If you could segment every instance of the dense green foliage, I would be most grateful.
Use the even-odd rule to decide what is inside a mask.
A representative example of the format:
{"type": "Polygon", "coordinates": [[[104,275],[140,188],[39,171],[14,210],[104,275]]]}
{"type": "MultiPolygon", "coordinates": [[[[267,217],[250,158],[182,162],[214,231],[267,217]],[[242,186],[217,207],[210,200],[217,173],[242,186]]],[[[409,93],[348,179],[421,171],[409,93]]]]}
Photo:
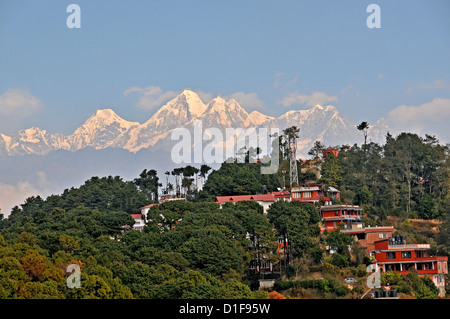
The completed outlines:
{"type": "Polygon", "coordinates": [[[338,161],[341,172],[341,180],[334,180],[342,193],[342,199],[345,203],[363,205],[365,210],[383,219],[388,215],[406,218],[421,218],[425,219],[440,218],[449,213],[450,193],[449,147],[440,145],[436,139],[427,135],[425,139],[410,133],[403,133],[395,138],[388,134],[386,144],[382,146],[374,143],[366,144],[361,147],[356,146],[340,146],[338,161]]]}

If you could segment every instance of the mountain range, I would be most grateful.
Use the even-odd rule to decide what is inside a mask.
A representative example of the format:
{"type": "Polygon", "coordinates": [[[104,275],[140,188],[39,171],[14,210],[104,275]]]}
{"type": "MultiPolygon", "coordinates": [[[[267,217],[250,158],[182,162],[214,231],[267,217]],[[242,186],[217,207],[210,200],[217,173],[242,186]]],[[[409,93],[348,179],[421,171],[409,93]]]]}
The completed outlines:
{"type": "MultiPolygon", "coordinates": [[[[104,109],[98,110],[70,135],[66,136],[59,133],[52,134],[43,129],[35,127],[18,131],[9,135],[0,134],[0,156],[37,155],[45,155],[58,150],[63,150],[74,152],[88,148],[97,150],[106,149],[123,149],[133,153],[146,149],[156,150],[163,149],[168,150],[171,144],[170,139],[171,133],[174,129],[182,127],[192,129],[195,120],[201,120],[203,129],[212,128],[241,128],[245,129],[253,127],[278,128],[280,131],[290,126],[295,125],[300,128],[300,135],[297,146],[299,157],[306,157],[307,152],[317,139],[327,146],[331,145],[352,144],[362,141],[362,136],[356,128],[356,124],[347,119],[332,105],[324,106],[318,105],[306,110],[291,110],[277,118],[265,115],[257,111],[249,113],[234,99],[226,100],[219,96],[205,104],[196,93],[190,90],[185,90],[161,107],[150,119],[143,123],[128,121],[120,117],[111,109],[104,109]]],[[[380,121],[371,126],[369,134],[374,142],[382,142],[388,129],[387,125],[380,121]]]]}

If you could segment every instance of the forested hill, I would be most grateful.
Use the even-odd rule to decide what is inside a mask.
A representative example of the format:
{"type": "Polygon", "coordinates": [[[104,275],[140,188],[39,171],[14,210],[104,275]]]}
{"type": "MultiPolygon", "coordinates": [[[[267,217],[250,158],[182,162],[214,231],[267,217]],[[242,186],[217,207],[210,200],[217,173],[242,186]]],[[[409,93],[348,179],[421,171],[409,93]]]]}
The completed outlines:
{"type": "MultiPolygon", "coordinates": [[[[216,195],[253,194],[265,190],[272,191],[283,186],[283,172],[290,170],[284,143],[280,143],[281,164],[277,174],[262,176],[259,163],[248,152],[247,163],[224,163],[218,170],[212,171],[206,166],[197,169],[189,166],[165,173],[167,180],[161,182],[156,171],[147,168],[131,182],[118,177],[93,177],[80,187],[65,190],[59,195],[30,197],[22,204],[14,208],[8,218],[0,218],[0,298],[255,298],[284,297],[278,293],[254,290],[256,281],[263,275],[251,267],[255,256],[262,256],[273,263],[283,265],[283,279],[292,278],[300,281],[297,290],[289,293],[282,284],[275,287],[284,295],[296,298],[306,297],[337,298],[361,297],[365,289],[366,265],[370,262],[359,247],[350,237],[334,232],[320,234],[318,209],[311,204],[280,202],[273,203],[266,216],[262,214],[262,207],[252,201],[225,205],[221,208],[213,202],[216,195]],[[152,207],[148,214],[149,224],[142,232],[131,230],[123,232],[123,225],[134,225],[130,214],[139,213],[139,208],[156,201],[156,196],[162,189],[168,192],[187,195],[188,201],[168,202],[152,207]],[[81,270],[81,289],[67,288],[67,265],[78,264],[81,270]],[[274,242],[287,236],[291,243],[288,257],[280,258],[274,242]],[[353,275],[358,281],[351,289],[342,279],[353,275]],[[330,245],[338,249],[331,257],[324,249],[330,245]]],[[[302,170],[307,163],[299,162],[298,172],[301,183],[313,182],[338,188],[341,192],[343,203],[363,206],[366,224],[377,225],[394,223],[399,233],[416,243],[429,243],[435,254],[448,256],[450,251],[449,146],[441,144],[431,136],[422,137],[404,132],[397,137],[387,136],[386,145],[370,144],[337,147],[338,155],[320,159],[321,178],[317,180],[315,175],[302,170]],[[419,220],[430,220],[431,225],[419,220]]],[[[392,276],[386,279],[398,286],[399,293],[418,298],[433,298],[437,294],[434,285],[413,275],[406,278],[392,276]]],[[[317,143],[311,154],[320,154],[321,144],[317,143]]]]}

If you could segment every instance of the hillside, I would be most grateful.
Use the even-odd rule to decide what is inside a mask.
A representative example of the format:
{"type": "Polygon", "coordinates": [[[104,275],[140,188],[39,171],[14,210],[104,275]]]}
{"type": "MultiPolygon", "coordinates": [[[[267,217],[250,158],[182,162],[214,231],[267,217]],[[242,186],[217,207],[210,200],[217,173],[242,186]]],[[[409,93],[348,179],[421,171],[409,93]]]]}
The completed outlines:
{"type": "MultiPolygon", "coordinates": [[[[263,190],[274,191],[281,185],[288,160],[284,158],[276,175],[260,174],[261,165],[247,152],[247,163],[223,163],[219,169],[186,166],[175,169],[166,175],[173,187],[161,182],[155,169],[146,169],[132,180],[127,181],[118,176],[92,177],[79,187],[66,188],[60,195],[30,197],[22,204],[14,208],[10,216],[0,219],[0,298],[54,298],[65,299],[96,298],[209,299],[282,298],[362,298],[367,291],[365,284],[368,274],[365,269],[372,261],[354,238],[338,231],[320,232],[321,221],[317,204],[275,201],[264,215],[262,206],[255,202],[226,203],[221,208],[213,199],[219,195],[255,194],[263,190]],[[129,228],[136,222],[130,214],[139,214],[140,208],[155,200],[154,195],[161,187],[178,196],[184,194],[189,200],[168,201],[152,207],[144,217],[148,223],[142,232],[129,228]],[[69,265],[79,265],[82,284],[81,289],[70,289],[66,284],[68,276],[65,271],[69,265]],[[260,278],[276,278],[275,287],[267,290],[256,290],[260,278]],[[274,267],[264,271],[262,265],[270,262],[274,267]],[[290,238],[288,246],[280,245],[286,238],[290,238]],[[332,255],[329,251],[330,245],[335,251],[332,255]],[[345,282],[349,278],[354,278],[355,282],[345,282]]],[[[449,256],[450,219],[448,212],[448,171],[444,169],[448,163],[448,149],[428,137],[424,139],[410,134],[401,134],[382,146],[372,144],[361,147],[340,147],[338,157],[330,156],[323,159],[320,179],[314,182],[340,187],[343,202],[361,206],[364,211],[364,223],[368,225],[393,225],[397,230],[395,234],[405,235],[408,243],[429,244],[433,255],[449,256]],[[403,162],[402,143],[416,142],[412,167],[396,165],[403,162]],[[397,199],[377,190],[392,186],[396,180],[396,187],[392,192],[401,196],[397,199]],[[426,181],[408,185],[405,169],[412,180],[419,173],[426,181]],[[390,154],[392,145],[396,146],[396,154],[390,154]],[[367,170],[359,169],[365,161],[367,170]]],[[[412,272],[405,275],[387,272],[381,278],[383,285],[388,283],[398,291],[401,298],[436,298],[437,292],[433,282],[412,272]]],[[[302,181],[312,177],[302,174],[299,164],[299,176],[302,181]]]]}

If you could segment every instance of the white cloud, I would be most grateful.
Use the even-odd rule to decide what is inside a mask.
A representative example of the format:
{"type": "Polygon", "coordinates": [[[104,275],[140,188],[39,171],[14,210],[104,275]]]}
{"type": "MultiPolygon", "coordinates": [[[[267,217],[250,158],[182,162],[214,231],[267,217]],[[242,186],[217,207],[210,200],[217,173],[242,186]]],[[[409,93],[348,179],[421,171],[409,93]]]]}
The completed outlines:
{"type": "Polygon", "coordinates": [[[23,115],[27,116],[33,113],[40,108],[44,104],[38,98],[30,94],[28,89],[9,89],[2,95],[0,95],[0,114],[13,115],[23,115]]]}
{"type": "Polygon", "coordinates": [[[265,104],[262,100],[260,100],[257,94],[258,93],[252,93],[236,92],[231,95],[226,97],[226,99],[235,99],[239,104],[245,108],[250,108],[254,109],[258,108],[262,108],[266,105],[265,104]]]}
{"type": "Polygon", "coordinates": [[[20,181],[14,184],[6,184],[0,183],[0,208],[5,216],[10,215],[11,209],[15,206],[19,206],[25,202],[26,198],[33,196],[41,195],[41,197],[52,192],[51,188],[55,188],[52,182],[48,180],[46,172],[41,171],[37,171],[35,176],[30,176],[34,181],[20,181]]]}
{"type": "Polygon", "coordinates": [[[311,95],[306,94],[302,94],[297,91],[289,94],[282,99],[277,101],[278,103],[286,107],[299,104],[309,106],[313,106],[317,104],[323,105],[330,102],[334,102],[338,100],[337,96],[329,96],[324,92],[320,92],[316,91],[310,94],[311,95]]]}
{"type": "Polygon", "coordinates": [[[35,196],[38,194],[38,190],[28,181],[20,182],[13,184],[0,184],[0,206],[2,213],[6,216],[10,214],[12,208],[17,205],[18,206],[24,203],[25,199],[31,196],[35,196]]]}
{"type": "Polygon", "coordinates": [[[431,101],[418,106],[408,105],[401,105],[390,111],[388,119],[391,125],[404,131],[411,130],[419,134],[437,134],[446,139],[450,136],[450,131],[447,123],[450,121],[450,98],[436,98],[431,101]]]}
{"type": "Polygon", "coordinates": [[[144,109],[149,110],[162,106],[165,102],[177,96],[177,92],[173,91],[169,91],[163,92],[159,86],[149,86],[144,88],[136,87],[131,87],[124,91],[124,97],[132,93],[139,93],[139,98],[138,102],[137,107],[144,109]]]}

